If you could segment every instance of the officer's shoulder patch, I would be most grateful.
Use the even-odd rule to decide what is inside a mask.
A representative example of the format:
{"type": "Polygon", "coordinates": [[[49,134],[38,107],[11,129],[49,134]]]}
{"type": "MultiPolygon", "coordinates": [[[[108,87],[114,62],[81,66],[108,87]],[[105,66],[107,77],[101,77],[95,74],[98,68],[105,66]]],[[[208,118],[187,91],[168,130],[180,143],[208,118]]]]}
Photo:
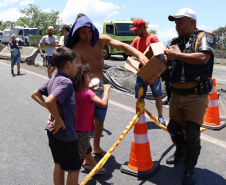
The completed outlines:
{"type": "Polygon", "coordinates": [[[209,34],[208,33],[206,37],[207,41],[208,42],[211,44],[214,42],[214,36],[209,34]]]}

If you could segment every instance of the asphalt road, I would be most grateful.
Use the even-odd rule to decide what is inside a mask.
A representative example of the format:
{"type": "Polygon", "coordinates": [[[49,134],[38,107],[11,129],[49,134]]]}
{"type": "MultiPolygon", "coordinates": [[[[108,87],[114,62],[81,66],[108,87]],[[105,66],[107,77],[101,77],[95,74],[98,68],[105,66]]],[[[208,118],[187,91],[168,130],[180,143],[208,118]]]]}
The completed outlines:
{"type": "MultiPolygon", "coordinates": [[[[44,130],[48,116],[48,112],[30,98],[31,93],[41,85],[47,81],[47,75],[45,69],[24,65],[22,65],[21,70],[22,76],[18,76],[12,77],[10,73],[10,62],[6,61],[0,60],[0,67],[1,71],[0,85],[1,89],[0,94],[0,123],[1,127],[0,132],[0,185],[52,185],[53,162],[49,148],[46,133],[44,130]]],[[[153,161],[159,161],[161,165],[161,169],[149,179],[142,180],[132,176],[121,173],[120,166],[129,160],[132,135],[132,129],[125,137],[104,166],[109,173],[95,176],[86,184],[91,185],[101,184],[106,185],[144,185],[154,184],[161,185],[180,185],[183,174],[183,166],[182,162],[175,166],[167,165],[165,161],[174,151],[174,149],[168,133],[160,129],[147,117],[148,136],[150,144],[150,148],[153,161]]],[[[226,185],[226,173],[225,169],[226,163],[226,143],[225,128],[220,131],[207,130],[202,133],[202,147],[201,154],[196,169],[197,185],[226,185]]],[[[105,130],[102,137],[101,144],[105,150],[109,150],[111,146],[115,143],[124,129],[135,114],[135,103],[136,101],[134,97],[120,92],[115,91],[111,89],[108,111],[105,123],[105,130]]],[[[152,113],[157,116],[156,109],[152,102],[146,102],[146,108],[152,113]]],[[[79,178],[79,183],[83,180],[88,172],[82,169],[79,178]]],[[[164,117],[168,121],[168,108],[164,106],[164,117]]],[[[122,61],[113,61],[109,60],[108,63],[122,63],[122,61]]]]}

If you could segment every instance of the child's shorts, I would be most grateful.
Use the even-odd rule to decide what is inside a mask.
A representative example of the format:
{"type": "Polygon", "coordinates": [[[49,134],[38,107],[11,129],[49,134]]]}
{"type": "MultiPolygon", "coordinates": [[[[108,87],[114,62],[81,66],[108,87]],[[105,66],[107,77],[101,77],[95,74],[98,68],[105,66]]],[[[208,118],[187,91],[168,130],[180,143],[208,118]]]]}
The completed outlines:
{"type": "Polygon", "coordinates": [[[80,160],[84,160],[86,154],[87,154],[91,153],[92,149],[91,147],[90,146],[90,142],[89,135],[90,133],[88,132],[76,131],[78,138],[78,147],[80,158],[80,160]],[[91,150],[89,149],[91,148],[91,150]]]}
{"type": "Polygon", "coordinates": [[[79,171],[81,167],[80,159],[79,155],[78,146],[78,141],[66,142],[61,141],[56,138],[51,132],[47,131],[47,133],[49,140],[49,146],[51,150],[54,161],[55,164],[59,164],[62,170],[68,172],[72,172],[79,171]]]}

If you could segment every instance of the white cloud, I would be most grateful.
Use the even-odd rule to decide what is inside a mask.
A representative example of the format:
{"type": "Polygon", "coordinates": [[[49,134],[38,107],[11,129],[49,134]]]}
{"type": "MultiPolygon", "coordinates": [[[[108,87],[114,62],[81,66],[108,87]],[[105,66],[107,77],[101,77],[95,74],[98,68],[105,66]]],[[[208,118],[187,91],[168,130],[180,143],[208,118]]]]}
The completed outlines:
{"type": "Polygon", "coordinates": [[[15,3],[19,1],[20,0],[4,0],[0,2],[0,7],[7,6],[15,3]]]}
{"type": "MultiPolygon", "coordinates": [[[[156,24],[156,28],[155,26],[149,28],[153,28],[157,30],[157,36],[159,40],[159,41],[163,42],[167,42],[166,43],[170,40],[171,40],[176,37],[178,37],[178,35],[176,31],[175,27],[168,28],[164,28],[164,29],[157,25],[156,24]]],[[[198,26],[198,28],[199,30],[210,31],[210,32],[218,28],[214,27],[210,27],[209,25],[209,27],[205,25],[200,25],[202,26],[198,26]]]]}
{"type": "Polygon", "coordinates": [[[9,8],[9,9],[5,11],[0,13],[1,20],[4,22],[7,21],[15,21],[19,18],[23,16],[18,9],[19,8],[9,8]]]}
{"type": "Polygon", "coordinates": [[[198,26],[198,28],[199,30],[210,31],[210,32],[219,28],[215,27],[209,27],[205,25],[200,25],[202,26],[198,26]]]}
{"type": "Polygon", "coordinates": [[[78,13],[83,13],[87,15],[90,19],[94,21],[103,22],[104,19],[108,19],[112,16],[118,14],[119,12],[120,7],[116,5],[111,2],[104,2],[100,0],[68,0],[65,7],[63,11],[60,15],[60,17],[63,21],[65,23],[69,24],[73,24],[76,18],[78,13]]]}
{"type": "Polygon", "coordinates": [[[49,13],[51,12],[51,9],[49,8],[45,8],[47,9],[43,9],[42,12],[49,13]]]}
{"type": "Polygon", "coordinates": [[[35,4],[35,0],[24,0],[20,2],[21,7],[22,6],[26,6],[30,4],[35,4]]]}
{"type": "Polygon", "coordinates": [[[161,29],[157,29],[157,36],[159,40],[159,41],[163,42],[167,42],[166,43],[170,40],[171,40],[179,35],[177,33],[174,26],[173,28],[172,26],[172,28],[167,29],[169,28],[167,28],[163,30],[161,29]]]}
{"type": "Polygon", "coordinates": [[[100,24],[96,22],[93,22],[93,23],[96,27],[100,33],[103,33],[103,24],[100,24]]]}
{"type": "Polygon", "coordinates": [[[153,25],[149,24],[148,27],[148,29],[157,29],[161,26],[157,25],[153,25]]]}

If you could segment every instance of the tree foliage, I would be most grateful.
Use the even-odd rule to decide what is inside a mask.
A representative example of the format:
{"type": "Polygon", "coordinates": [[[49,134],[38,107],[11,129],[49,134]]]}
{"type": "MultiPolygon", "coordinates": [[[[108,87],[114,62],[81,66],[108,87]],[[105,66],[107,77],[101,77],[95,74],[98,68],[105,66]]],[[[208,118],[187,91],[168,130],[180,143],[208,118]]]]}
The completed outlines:
{"type": "Polygon", "coordinates": [[[15,22],[11,22],[9,21],[3,22],[1,19],[0,24],[0,29],[1,31],[8,27],[11,23],[14,24],[15,24],[15,22]]]}
{"type": "Polygon", "coordinates": [[[222,49],[226,50],[226,26],[224,27],[220,27],[216,30],[213,31],[213,33],[216,37],[218,48],[218,49],[222,49]]]}
{"type": "Polygon", "coordinates": [[[45,34],[49,25],[54,27],[54,34],[58,34],[60,31],[60,27],[62,26],[62,22],[59,18],[59,11],[50,10],[52,11],[50,13],[46,12],[45,12],[38,7],[37,5],[29,4],[29,7],[21,10],[20,11],[24,16],[19,18],[16,22],[16,25],[22,26],[27,25],[32,28],[37,28],[40,30],[42,30],[42,33],[45,34]]]}
{"type": "MultiPolygon", "coordinates": [[[[150,34],[151,33],[152,33],[156,35],[157,34],[157,30],[152,28],[148,29],[148,27],[150,23],[147,21],[143,20],[146,21],[145,22],[145,26],[150,34]]],[[[138,19],[144,20],[142,18],[140,17],[132,17],[129,19],[133,22],[138,19]]]]}

